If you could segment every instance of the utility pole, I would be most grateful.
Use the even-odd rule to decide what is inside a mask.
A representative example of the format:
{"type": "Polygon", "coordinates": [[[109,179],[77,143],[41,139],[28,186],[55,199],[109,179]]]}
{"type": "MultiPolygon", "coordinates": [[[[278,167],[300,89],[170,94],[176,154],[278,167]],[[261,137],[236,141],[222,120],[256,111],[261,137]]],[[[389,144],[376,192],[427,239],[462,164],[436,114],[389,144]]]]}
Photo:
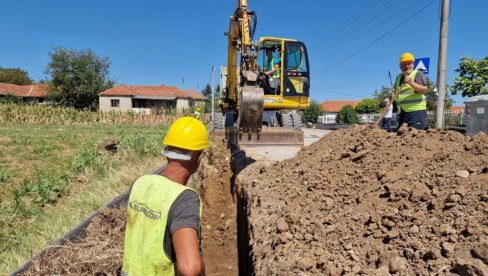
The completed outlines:
{"type": "Polygon", "coordinates": [[[444,113],[446,93],[446,78],[447,56],[447,50],[448,28],[448,20],[450,12],[450,0],[442,0],[441,17],[440,31],[439,42],[438,59],[437,78],[437,84],[438,98],[436,108],[436,128],[440,129],[444,129],[444,113]]]}
{"type": "Polygon", "coordinates": [[[214,74],[215,68],[216,67],[212,66],[212,76],[211,93],[212,97],[211,98],[211,119],[214,120],[214,74]]]}

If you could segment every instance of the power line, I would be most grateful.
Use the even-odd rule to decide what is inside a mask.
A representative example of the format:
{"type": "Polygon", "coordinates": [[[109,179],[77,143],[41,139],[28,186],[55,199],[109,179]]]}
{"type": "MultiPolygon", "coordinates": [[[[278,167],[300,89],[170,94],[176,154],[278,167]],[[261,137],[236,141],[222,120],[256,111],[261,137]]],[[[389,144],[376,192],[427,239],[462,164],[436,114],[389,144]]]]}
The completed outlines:
{"type": "Polygon", "coordinates": [[[371,46],[404,24],[411,20],[418,14],[434,3],[434,2],[438,0],[433,0],[426,5],[422,8],[410,16],[408,17],[399,24],[382,35],[364,47],[354,53],[341,61],[335,64],[316,74],[317,75],[319,75],[328,71],[340,65],[355,56],[371,46]]]}
{"type": "MultiPolygon", "coordinates": [[[[346,36],[346,38],[343,43],[339,44],[339,43],[335,44],[334,46],[325,48],[323,51],[326,52],[327,49],[332,49],[326,54],[321,56],[316,60],[320,60],[328,56],[347,45],[353,42],[358,40],[365,35],[383,25],[392,18],[397,16],[397,14],[395,13],[385,19],[372,27],[361,32],[362,33],[354,37],[352,34],[361,29],[357,29],[351,33],[346,36]]],[[[403,2],[409,5],[411,5],[407,2],[403,2]]],[[[401,3],[402,0],[397,1],[401,3]]],[[[404,8],[400,6],[402,10],[404,8]]],[[[375,20],[374,20],[370,22],[375,22],[375,20]]],[[[384,14],[388,14],[388,11],[387,13],[384,14]]],[[[379,18],[381,17],[376,17],[379,18]]]]}
{"type": "Polygon", "coordinates": [[[311,47],[311,49],[317,48],[321,46],[319,45],[325,43],[325,46],[328,39],[329,40],[330,40],[343,29],[347,27],[354,18],[359,17],[373,2],[373,6],[382,1],[383,0],[379,0],[375,2],[373,1],[368,1],[367,4],[350,17],[342,24],[336,29],[335,30],[324,37],[311,47]]]}
{"type": "Polygon", "coordinates": [[[375,10],[371,10],[366,17],[362,18],[358,18],[357,24],[352,25],[350,29],[342,31],[339,36],[334,39],[330,40],[327,46],[322,47],[320,51],[324,51],[331,48],[335,47],[337,43],[352,37],[353,34],[363,30],[364,27],[369,25],[381,18],[382,15],[386,14],[403,0],[394,0],[396,1],[391,1],[386,4],[382,5],[379,9],[375,10]]]}
{"type": "Polygon", "coordinates": [[[336,91],[328,89],[316,87],[315,86],[310,88],[313,90],[318,90],[331,93],[332,94],[344,95],[345,96],[356,97],[358,96],[349,94],[336,91]]]}

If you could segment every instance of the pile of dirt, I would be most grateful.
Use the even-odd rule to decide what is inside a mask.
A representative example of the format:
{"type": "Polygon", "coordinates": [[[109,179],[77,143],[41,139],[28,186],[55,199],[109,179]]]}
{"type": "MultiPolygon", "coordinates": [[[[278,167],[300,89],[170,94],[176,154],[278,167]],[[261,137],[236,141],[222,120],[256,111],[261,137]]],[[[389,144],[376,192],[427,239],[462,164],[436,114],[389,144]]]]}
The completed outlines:
{"type": "Polygon", "coordinates": [[[45,251],[36,259],[31,267],[20,275],[115,275],[119,275],[122,264],[123,250],[123,239],[125,231],[126,209],[110,209],[106,208],[101,211],[100,215],[95,218],[86,230],[86,236],[84,239],[71,241],[59,246],[54,246],[45,251]]]}
{"type": "Polygon", "coordinates": [[[253,270],[256,275],[450,275],[488,275],[488,136],[482,132],[471,139],[459,133],[433,130],[423,131],[402,127],[397,134],[367,127],[359,126],[354,128],[333,132],[302,151],[294,158],[268,166],[256,164],[250,166],[238,176],[239,191],[247,200],[248,229],[250,238],[253,270]]]}

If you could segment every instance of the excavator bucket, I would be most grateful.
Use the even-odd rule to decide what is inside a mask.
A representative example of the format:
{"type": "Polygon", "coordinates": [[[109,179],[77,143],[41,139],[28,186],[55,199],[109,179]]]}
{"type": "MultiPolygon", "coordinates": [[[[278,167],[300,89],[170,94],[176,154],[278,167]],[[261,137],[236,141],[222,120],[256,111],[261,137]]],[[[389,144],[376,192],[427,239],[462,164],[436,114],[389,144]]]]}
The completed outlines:
{"type": "Polygon", "coordinates": [[[230,127],[223,130],[215,130],[215,136],[226,140],[230,143],[246,146],[263,146],[267,145],[280,146],[304,146],[304,136],[303,131],[291,128],[275,127],[264,127],[261,132],[257,133],[240,133],[238,127],[230,127]]]}

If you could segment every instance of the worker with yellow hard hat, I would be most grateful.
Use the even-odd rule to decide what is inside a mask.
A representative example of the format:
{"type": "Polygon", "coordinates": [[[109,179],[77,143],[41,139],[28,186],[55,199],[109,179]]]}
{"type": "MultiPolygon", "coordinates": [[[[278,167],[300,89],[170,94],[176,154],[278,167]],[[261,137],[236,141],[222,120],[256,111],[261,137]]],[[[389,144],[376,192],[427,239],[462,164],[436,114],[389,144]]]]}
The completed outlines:
{"type": "Polygon", "coordinates": [[[400,126],[404,123],[407,123],[409,127],[425,130],[426,118],[427,114],[426,113],[427,107],[425,94],[428,90],[426,77],[421,70],[414,70],[414,63],[415,59],[412,53],[403,53],[400,58],[399,64],[402,72],[397,75],[395,83],[395,90],[398,94],[398,96],[395,100],[400,111],[398,122],[398,126],[400,126]]]}
{"type": "Polygon", "coordinates": [[[146,175],[139,178],[134,182],[130,193],[128,207],[128,217],[125,237],[122,275],[204,275],[205,271],[200,242],[201,236],[201,200],[199,194],[193,189],[186,186],[191,175],[196,172],[204,156],[204,149],[209,147],[208,136],[205,125],[194,117],[184,117],[175,121],[169,129],[163,141],[165,148],[162,153],[166,156],[168,164],[159,175],[146,175]]]}
{"type": "Polygon", "coordinates": [[[195,109],[194,116],[195,118],[200,120],[201,115],[200,111],[202,110],[198,107],[195,109]]]}

